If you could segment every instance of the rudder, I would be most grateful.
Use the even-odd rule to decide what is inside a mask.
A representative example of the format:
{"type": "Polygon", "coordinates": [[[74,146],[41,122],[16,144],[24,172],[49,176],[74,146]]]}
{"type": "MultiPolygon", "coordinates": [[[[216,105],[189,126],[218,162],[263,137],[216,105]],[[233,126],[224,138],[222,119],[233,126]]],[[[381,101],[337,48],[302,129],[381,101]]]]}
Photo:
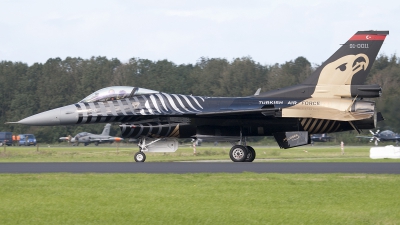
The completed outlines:
{"type": "Polygon", "coordinates": [[[106,124],[101,135],[105,136],[109,136],[111,124],[106,124]]]}

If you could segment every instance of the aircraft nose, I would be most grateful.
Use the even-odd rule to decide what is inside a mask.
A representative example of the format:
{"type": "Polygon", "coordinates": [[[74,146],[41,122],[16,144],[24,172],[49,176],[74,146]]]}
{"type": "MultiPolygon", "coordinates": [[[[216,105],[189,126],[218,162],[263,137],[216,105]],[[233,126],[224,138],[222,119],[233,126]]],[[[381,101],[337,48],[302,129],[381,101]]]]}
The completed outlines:
{"type": "Polygon", "coordinates": [[[54,109],[30,116],[21,120],[17,122],[8,122],[6,123],[13,124],[19,124],[35,126],[47,126],[64,125],[68,125],[75,124],[77,120],[78,116],[76,107],[73,105],[68,105],[70,106],[66,106],[54,109]]]}
{"type": "Polygon", "coordinates": [[[45,126],[60,125],[60,108],[56,108],[58,109],[54,109],[30,116],[19,121],[14,123],[34,126],[36,125],[39,126],[45,126]]]}
{"type": "Polygon", "coordinates": [[[78,119],[78,113],[77,109],[75,105],[70,105],[63,107],[59,108],[60,110],[60,124],[63,125],[67,125],[76,124],[78,119]]]}

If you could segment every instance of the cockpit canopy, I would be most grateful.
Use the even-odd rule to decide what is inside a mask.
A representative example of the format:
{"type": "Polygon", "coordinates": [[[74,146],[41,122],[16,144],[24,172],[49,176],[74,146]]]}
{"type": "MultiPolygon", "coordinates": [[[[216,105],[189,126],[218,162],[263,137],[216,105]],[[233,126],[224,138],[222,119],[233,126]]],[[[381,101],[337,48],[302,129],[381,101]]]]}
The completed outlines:
{"type": "Polygon", "coordinates": [[[78,133],[74,138],[76,139],[82,137],[87,136],[90,134],[87,132],[80,132],[82,133],[78,133]]]}
{"type": "Polygon", "coordinates": [[[150,94],[155,93],[159,93],[159,91],[156,91],[148,89],[135,87],[127,86],[111,86],[113,87],[109,87],[101,89],[91,94],[79,102],[83,103],[96,102],[109,101],[122,99],[131,97],[135,95],[150,94]]]}

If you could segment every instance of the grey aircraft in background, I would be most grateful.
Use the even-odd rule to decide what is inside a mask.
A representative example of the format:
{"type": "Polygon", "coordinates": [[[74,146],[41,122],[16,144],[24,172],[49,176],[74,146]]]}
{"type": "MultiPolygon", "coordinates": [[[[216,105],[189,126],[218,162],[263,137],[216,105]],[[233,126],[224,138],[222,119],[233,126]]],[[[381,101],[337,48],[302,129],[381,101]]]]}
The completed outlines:
{"type": "Polygon", "coordinates": [[[109,136],[111,124],[106,124],[101,134],[94,134],[87,132],[83,132],[79,133],[73,137],[70,136],[66,137],[60,137],[60,140],[65,140],[75,145],[79,145],[80,143],[84,143],[85,146],[90,145],[88,144],[93,143],[97,146],[101,143],[110,143],[123,141],[123,138],[117,137],[109,136]]]}

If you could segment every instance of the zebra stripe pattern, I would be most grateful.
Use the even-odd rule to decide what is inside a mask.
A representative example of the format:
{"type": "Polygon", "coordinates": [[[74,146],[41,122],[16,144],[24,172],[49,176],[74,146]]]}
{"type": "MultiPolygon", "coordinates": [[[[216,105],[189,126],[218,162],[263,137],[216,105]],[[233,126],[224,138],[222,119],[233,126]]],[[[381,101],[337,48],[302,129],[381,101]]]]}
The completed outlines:
{"type": "Polygon", "coordinates": [[[197,96],[188,96],[175,94],[157,93],[159,94],[144,95],[136,96],[129,98],[119,100],[103,102],[77,103],[75,105],[78,112],[78,119],[76,124],[96,122],[127,122],[139,115],[166,115],[164,114],[173,115],[180,115],[186,113],[199,113],[203,108],[201,104],[204,102],[204,98],[197,96]]]}
{"type": "Polygon", "coordinates": [[[340,131],[342,129],[340,121],[328,120],[321,119],[305,118],[301,118],[303,119],[299,119],[300,123],[302,126],[304,130],[309,132],[309,134],[328,133],[340,131]]]}
{"type": "Polygon", "coordinates": [[[132,125],[127,125],[129,124],[120,125],[121,129],[122,137],[127,138],[137,138],[141,136],[144,136],[153,138],[170,137],[174,137],[179,138],[180,136],[180,124],[172,124],[150,123],[142,123],[144,124],[132,125]]]}

